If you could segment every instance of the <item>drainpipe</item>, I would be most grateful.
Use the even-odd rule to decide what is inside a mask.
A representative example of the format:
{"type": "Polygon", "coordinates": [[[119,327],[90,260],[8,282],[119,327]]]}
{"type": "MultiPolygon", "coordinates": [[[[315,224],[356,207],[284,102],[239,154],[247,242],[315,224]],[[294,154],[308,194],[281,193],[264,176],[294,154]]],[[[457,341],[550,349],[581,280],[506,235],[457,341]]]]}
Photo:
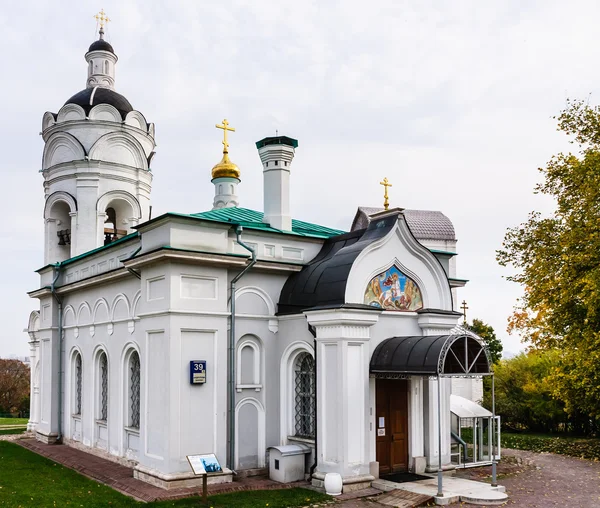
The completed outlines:
{"type": "Polygon", "coordinates": [[[60,275],[61,263],[59,262],[55,264],[55,276],[51,284],[50,289],[58,305],[58,346],[59,350],[58,359],[58,385],[59,389],[58,394],[58,417],[57,442],[62,441],[62,431],[63,425],[62,421],[63,407],[63,345],[63,324],[62,299],[57,295],[55,285],[60,275]]]}
{"type": "Polygon", "coordinates": [[[256,252],[241,240],[241,234],[243,230],[241,225],[235,226],[236,239],[236,243],[251,253],[251,261],[242,271],[231,280],[230,287],[230,328],[228,350],[229,348],[229,377],[228,381],[229,393],[229,448],[228,467],[234,472],[235,450],[235,290],[237,281],[241,279],[246,272],[256,263],[256,252]]]}
{"type": "MultiPolygon", "coordinates": [[[[141,280],[141,275],[139,272],[132,268],[126,267],[127,270],[137,278],[141,280]]],[[[139,245],[141,246],[130,256],[122,261],[122,263],[129,260],[134,258],[141,250],[143,246],[139,245]]]]}
{"type": "MultiPolygon", "coordinates": [[[[314,424],[315,434],[314,461],[309,470],[311,482],[312,481],[312,477],[316,469],[318,462],[318,418],[317,420],[318,408],[317,402],[315,399],[315,406],[314,404],[315,420],[315,426],[314,424]]],[[[317,395],[318,391],[317,362],[317,348],[316,331],[315,327],[309,324],[308,327],[309,332],[313,335],[314,339],[314,368],[315,390],[315,398],[316,400],[317,395]]]]}

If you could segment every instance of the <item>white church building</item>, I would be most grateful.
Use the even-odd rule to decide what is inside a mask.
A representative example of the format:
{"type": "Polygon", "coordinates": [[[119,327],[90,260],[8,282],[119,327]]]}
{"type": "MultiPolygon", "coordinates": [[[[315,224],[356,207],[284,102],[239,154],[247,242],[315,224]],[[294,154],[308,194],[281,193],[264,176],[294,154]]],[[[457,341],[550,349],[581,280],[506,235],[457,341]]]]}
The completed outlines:
{"type": "Polygon", "coordinates": [[[293,219],[290,210],[292,163],[299,141],[287,136],[266,137],[256,143],[264,184],[264,211],[247,210],[238,196],[241,170],[228,158],[227,121],[218,126],[224,130],[223,158],[212,170],[215,200],[199,213],[168,213],[151,218],[152,164],[155,146],[155,126],[115,90],[116,53],[101,34],[85,55],[89,73],[85,89],[71,97],[56,113],[45,112],[42,122],[45,239],[39,288],[28,293],[40,303],[29,319],[32,381],[30,429],[43,443],[61,442],[134,467],[136,477],[166,488],[190,485],[194,480],[186,455],[214,453],[223,466],[223,473],[211,475],[211,481],[230,481],[233,473],[255,473],[267,467],[272,447],[290,446],[303,456],[304,474],[319,486],[327,472],[341,473],[345,490],[366,486],[377,476],[399,471],[428,472],[452,468],[451,392],[477,399],[470,377],[489,374],[489,356],[478,339],[460,329],[456,291],[467,282],[456,277],[456,237],[451,221],[441,212],[379,208],[349,209],[348,232],[293,219]]]}

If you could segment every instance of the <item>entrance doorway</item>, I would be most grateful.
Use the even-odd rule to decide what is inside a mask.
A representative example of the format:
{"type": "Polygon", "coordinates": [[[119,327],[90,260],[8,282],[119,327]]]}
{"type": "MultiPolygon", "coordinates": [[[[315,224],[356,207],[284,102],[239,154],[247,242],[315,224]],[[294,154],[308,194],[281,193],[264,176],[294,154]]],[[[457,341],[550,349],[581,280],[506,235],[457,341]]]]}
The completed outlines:
{"type": "Polygon", "coordinates": [[[404,380],[384,379],[376,379],[376,459],[379,463],[379,469],[380,475],[408,471],[408,381],[404,380]]]}

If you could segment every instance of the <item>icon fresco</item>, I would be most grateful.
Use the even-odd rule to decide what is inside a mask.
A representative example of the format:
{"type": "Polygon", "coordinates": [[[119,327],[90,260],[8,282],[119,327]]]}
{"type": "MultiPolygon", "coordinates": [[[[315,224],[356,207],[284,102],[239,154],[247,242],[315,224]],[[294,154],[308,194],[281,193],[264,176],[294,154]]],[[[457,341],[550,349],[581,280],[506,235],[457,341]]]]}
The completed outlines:
{"type": "Polygon", "coordinates": [[[400,271],[396,266],[393,266],[384,272],[373,277],[366,288],[364,298],[364,303],[368,305],[380,308],[384,310],[403,311],[415,311],[423,308],[423,304],[421,292],[416,283],[400,271]]]}

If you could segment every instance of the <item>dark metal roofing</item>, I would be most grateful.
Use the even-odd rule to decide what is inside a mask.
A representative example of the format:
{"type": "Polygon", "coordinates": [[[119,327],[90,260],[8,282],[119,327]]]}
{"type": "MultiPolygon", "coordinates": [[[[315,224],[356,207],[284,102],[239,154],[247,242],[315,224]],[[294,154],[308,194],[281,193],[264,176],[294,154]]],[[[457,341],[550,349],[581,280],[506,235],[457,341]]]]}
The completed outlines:
{"type": "MultiPolygon", "coordinates": [[[[449,218],[439,211],[403,209],[406,221],[414,236],[418,239],[449,240],[456,240],[456,236],[453,225],[449,218]]],[[[370,216],[378,212],[384,211],[384,208],[363,207],[359,207],[354,219],[351,230],[363,229],[368,226],[371,219],[370,216]]]]}
{"type": "Polygon", "coordinates": [[[115,107],[120,112],[123,119],[125,119],[126,115],[134,109],[126,98],[120,94],[110,89],[102,87],[98,87],[94,88],[87,88],[72,96],[65,104],[77,104],[83,108],[88,115],[93,106],[100,104],[109,104],[115,107]],[[90,104],[90,99],[95,89],[93,104],[90,104]]]}
{"type": "Polygon", "coordinates": [[[458,335],[410,336],[388,338],[378,345],[372,355],[370,365],[370,372],[377,373],[428,375],[453,375],[472,376],[485,375],[491,372],[489,359],[484,344],[472,336],[465,334],[458,335]]]}
{"type": "Polygon", "coordinates": [[[331,237],[325,241],[318,255],[299,271],[288,278],[281,292],[278,308],[280,314],[298,313],[309,308],[325,306],[340,306],[346,303],[345,298],[346,286],[349,273],[354,262],[363,249],[378,239],[387,235],[398,221],[398,214],[393,214],[371,223],[367,229],[331,237]]]}
{"type": "Polygon", "coordinates": [[[261,140],[256,142],[256,148],[258,149],[265,146],[270,145],[286,145],[291,146],[294,148],[298,148],[298,142],[296,139],[285,136],[276,136],[274,137],[266,137],[261,140]]]}
{"type": "Polygon", "coordinates": [[[101,39],[92,43],[89,48],[88,52],[97,51],[107,51],[111,53],[115,54],[114,50],[111,44],[106,41],[102,39],[101,39]]]}

